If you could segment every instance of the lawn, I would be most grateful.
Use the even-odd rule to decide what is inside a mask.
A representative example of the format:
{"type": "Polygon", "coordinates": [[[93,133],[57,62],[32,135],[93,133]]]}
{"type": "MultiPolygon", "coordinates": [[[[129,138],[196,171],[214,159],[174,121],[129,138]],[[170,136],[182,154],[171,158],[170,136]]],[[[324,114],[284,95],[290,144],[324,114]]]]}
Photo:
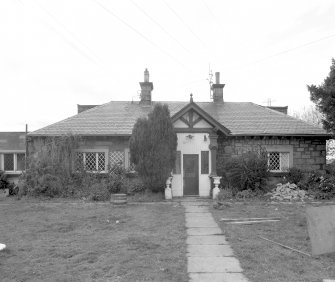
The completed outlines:
{"type": "Polygon", "coordinates": [[[258,217],[281,217],[280,222],[263,223],[248,225],[233,225],[220,222],[220,226],[233,248],[235,254],[240,261],[245,275],[252,281],[322,281],[322,279],[331,278],[335,279],[335,254],[325,255],[317,257],[308,257],[263,240],[256,236],[262,236],[267,238],[310,254],[311,250],[310,242],[307,229],[307,223],[305,215],[305,205],[299,204],[273,204],[259,201],[261,202],[236,203],[231,207],[227,207],[223,210],[213,210],[213,213],[218,223],[220,218],[258,217]]]}
{"type": "Polygon", "coordinates": [[[0,253],[0,281],[187,281],[186,262],[186,250],[185,241],[186,237],[183,208],[177,203],[130,204],[125,207],[115,207],[108,203],[93,203],[58,201],[19,200],[7,199],[0,202],[0,243],[7,244],[7,249],[0,253]]]}

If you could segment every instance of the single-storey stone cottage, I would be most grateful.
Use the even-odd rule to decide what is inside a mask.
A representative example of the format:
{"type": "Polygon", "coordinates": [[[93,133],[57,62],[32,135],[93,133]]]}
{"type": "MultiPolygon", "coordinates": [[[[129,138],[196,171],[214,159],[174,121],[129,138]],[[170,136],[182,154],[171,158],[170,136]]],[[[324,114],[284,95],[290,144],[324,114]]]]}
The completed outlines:
{"type": "MultiPolygon", "coordinates": [[[[223,89],[225,85],[220,83],[220,75],[216,72],[216,82],[212,85],[213,95],[213,102],[194,102],[192,96],[189,102],[160,102],[168,105],[178,138],[177,159],[173,172],[172,189],[173,196],[197,195],[206,197],[210,195],[211,183],[211,178],[221,174],[225,160],[229,157],[238,155],[248,151],[254,146],[261,145],[265,147],[268,153],[270,169],[274,173],[281,173],[293,166],[304,169],[323,170],[326,163],[326,140],[330,138],[329,134],[324,130],[287,115],[287,107],[265,107],[249,102],[226,102],[223,98],[223,89]]],[[[49,136],[57,136],[70,133],[83,136],[85,141],[77,152],[77,163],[84,163],[87,169],[93,171],[105,171],[110,164],[121,163],[128,169],[133,169],[129,154],[129,141],[134,124],[139,117],[146,116],[157,102],[152,101],[153,83],[149,81],[149,73],[146,69],[144,73],[144,82],[140,82],[141,90],[141,98],[140,102],[128,101],[114,101],[101,105],[78,105],[78,114],[29,134],[32,140],[49,136]]]]}

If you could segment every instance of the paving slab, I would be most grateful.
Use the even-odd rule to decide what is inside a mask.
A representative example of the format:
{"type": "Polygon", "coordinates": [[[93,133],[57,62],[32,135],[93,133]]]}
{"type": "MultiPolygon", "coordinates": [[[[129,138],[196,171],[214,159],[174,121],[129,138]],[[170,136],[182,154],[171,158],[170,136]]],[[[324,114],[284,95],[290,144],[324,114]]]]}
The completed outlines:
{"type": "Polygon", "coordinates": [[[186,213],[190,213],[209,212],[209,209],[207,207],[199,206],[185,206],[185,209],[186,213]]]}
{"type": "Polygon", "coordinates": [[[236,258],[232,257],[188,257],[188,273],[194,273],[192,272],[201,273],[211,273],[216,272],[214,273],[236,272],[242,272],[242,269],[239,262],[236,258]]]}
{"type": "Polygon", "coordinates": [[[211,217],[212,219],[212,216],[210,212],[200,212],[202,213],[196,212],[187,212],[189,213],[185,213],[185,217],[187,218],[188,217],[193,217],[191,218],[198,217],[211,217]]]}
{"type": "Polygon", "coordinates": [[[198,228],[188,228],[187,230],[187,234],[188,236],[201,235],[213,235],[222,234],[222,232],[220,228],[216,227],[210,227],[206,228],[200,227],[198,228]]]}
{"type": "Polygon", "coordinates": [[[240,273],[191,273],[189,274],[190,280],[190,282],[248,282],[248,280],[240,273]]]}
{"type": "Polygon", "coordinates": [[[201,236],[188,236],[187,240],[187,244],[190,245],[225,245],[229,243],[226,240],[224,235],[203,235],[201,236]]]}
{"type": "Polygon", "coordinates": [[[198,201],[200,202],[182,202],[181,204],[184,206],[209,206],[209,203],[207,202],[202,202],[198,201]]]}
{"type": "Polygon", "coordinates": [[[186,220],[186,226],[187,228],[196,227],[217,227],[218,229],[218,225],[213,218],[203,217],[191,218],[187,217],[186,220]]]}
{"type": "Polygon", "coordinates": [[[188,245],[187,248],[187,256],[196,257],[229,257],[233,256],[233,251],[229,245],[188,245]]]}

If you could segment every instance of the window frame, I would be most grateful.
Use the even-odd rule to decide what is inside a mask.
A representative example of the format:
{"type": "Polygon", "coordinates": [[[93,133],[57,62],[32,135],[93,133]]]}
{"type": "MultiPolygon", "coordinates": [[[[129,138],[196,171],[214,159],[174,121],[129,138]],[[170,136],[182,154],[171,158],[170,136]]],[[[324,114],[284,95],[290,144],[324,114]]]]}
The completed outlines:
{"type": "Polygon", "coordinates": [[[286,166],[284,171],[284,168],[282,162],[283,154],[288,154],[288,158],[290,158],[290,153],[288,152],[283,152],[271,151],[273,152],[268,152],[268,165],[270,168],[270,154],[273,153],[278,153],[279,155],[279,170],[269,169],[269,171],[274,173],[281,172],[287,172],[290,167],[289,163],[287,168],[286,166]]]}
{"type": "MultiPolygon", "coordinates": [[[[289,164],[287,169],[291,168],[294,166],[293,153],[293,145],[266,145],[264,146],[268,154],[268,162],[269,160],[269,153],[276,153],[274,152],[281,153],[288,153],[289,161],[288,165],[289,164]]],[[[278,170],[270,170],[271,173],[285,173],[288,171],[278,170]]],[[[280,160],[281,162],[281,159],[280,160]]]]}
{"type": "Polygon", "coordinates": [[[0,151],[0,170],[2,170],[7,174],[19,174],[26,170],[25,169],[25,168],[22,170],[18,170],[17,167],[17,155],[19,154],[23,154],[25,158],[26,156],[25,151],[23,150],[3,150],[5,151],[0,151]],[[13,158],[13,162],[14,170],[5,170],[4,163],[4,155],[7,154],[12,154],[14,159],[13,158]]]}
{"type": "Polygon", "coordinates": [[[98,153],[104,153],[105,157],[105,161],[104,170],[98,171],[100,170],[86,170],[86,167],[85,170],[86,172],[91,173],[107,173],[108,169],[108,167],[109,159],[108,161],[109,153],[108,149],[100,149],[94,148],[96,149],[79,149],[75,150],[76,155],[74,160],[73,163],[74,170],[78,172],[78,170],[76,166],[77,157],[77,153],[81,153],[85,154],[83,155],[84,167],[85,165],[85,155],[88,153],[94,153],[96,158],[95,163],[97,169],[98,166],[98,153]]]}

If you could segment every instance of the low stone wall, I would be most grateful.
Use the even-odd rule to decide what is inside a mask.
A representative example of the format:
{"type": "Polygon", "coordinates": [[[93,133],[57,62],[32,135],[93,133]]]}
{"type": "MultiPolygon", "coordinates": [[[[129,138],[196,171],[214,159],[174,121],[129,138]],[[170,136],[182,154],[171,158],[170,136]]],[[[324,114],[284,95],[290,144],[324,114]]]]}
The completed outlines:
{"type": "Polygon", "coordinates": [[[293,166],[305,170],[324,170],[326,163],[326,139],[322,138],[308,137],[301,138],[295,137],[227,137],[220,135],[218,139],[217,167],[219,175],[223,170],[225,161],[231,157],[235,157],[249,151],[258,146],[262,146],[268,148],[280,148],[280,146],[292,148],[293,156],[293,166]]]}

